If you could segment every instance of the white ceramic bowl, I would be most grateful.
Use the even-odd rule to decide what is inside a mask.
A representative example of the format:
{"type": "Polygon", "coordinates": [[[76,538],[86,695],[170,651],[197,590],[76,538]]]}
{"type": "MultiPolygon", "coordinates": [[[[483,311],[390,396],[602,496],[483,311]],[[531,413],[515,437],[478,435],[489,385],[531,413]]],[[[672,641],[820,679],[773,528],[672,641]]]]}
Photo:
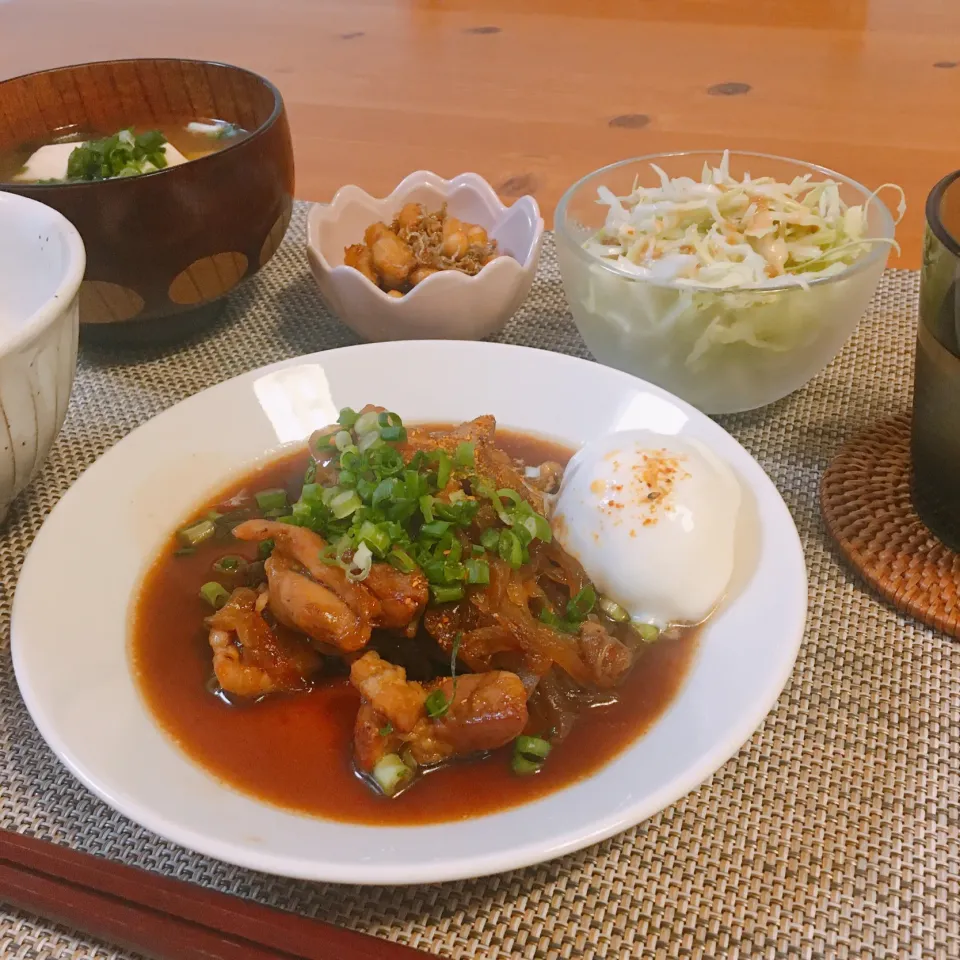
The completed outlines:
{"type": "Polygon", "coordinates": [[[442,881],[505,870],[562,855],[631,827],[693,789],[733,754],[756,729],[779,695],[794,663],[804,626],[807,592],[803,553],[790,513],[762,467],[720,426],[665,391],[599,364],[553,353],[492,343],[416,342],[354,346],[293,359],[229,380],[176,405],[125,437],[86,472],[52,510],[23,565],[11,614],[12,658],[21,692],[39,731],[68,768],[102,799],[135,821],[184,846],[254,869],[314,880],[380,884],[442,881]],[[127,650],[131,609],[145,575],[176,524],[239,473],[298,444],[315,428],[332,422],[341,406],[380,402],[410,421],[459,421],[490,412],[505,426],[551,437],[574,447],[607,432],[644,428],[702,442],[730,464],[744,497],[737,522],[734,572],[727,598],[703,629],[694,660],[676,697],[646,732],[595,774],[531,803],[474,819],[417,826],[377,826],[336,822],[281,809],[231,788],[194,763],[157,724],[136,687],[127,650]],[[54,569],[71,571],[58,584],[58,602],[51,603],[50,572],[54,569]],[[97,563],[90,563],[90,543],[97,544],[97,563]]]}
{"type": "Polygon", "coordinates": [[[5,516],[12,500],[26,487],[40,469],[62,425],[66,412],[75,371],[78,335],[78,292],[86,264],[83,242],[73,225],[50,207],[20,196],[0,191],[0,415],[0,522],[5,516]]]}
{"type": "Polygon", "coordinates": [[[339,189],[329,205],[314,205],[308,219],[308,257],[316,282],[326,303],[344,323],[367,341],[412,339],[480,339],[501,330],[526,297],[534,280],[542,244],[544,224],[534,197],[524,196],[506,208],[490,185],[478,175],[467,172],[449,181],[424,170],[408,175],[387,198],[377,199],[353,184],[339,189]],[[362,242],[365,228],[378,221],[390,222],[407,202],[421,202],[432,212],[446,202],[450,215],[485,228],[506,256],[494,260],[473,277],[450,269],[428,277],[402,298],[390,297],[354,269],[344,265],[344,247],[362,242]]]}
{"type": "MultiPolygon", "coordinates": [[[[635,180],[652,187],[660,183],[650,163],[655,163],[671,177],[687,176],[699,181],[704,163],[719,167],[722,151],[652,155],[603,167],[574,184],[559,202],[555,218],[557,252],[562,279],[574,320],[589,349],[599,361],[652,381],[710,414],[738,412],[769,404],[803,386],[833,359],[856,327],[880,280],[891,247],[880,241],[842,273],[811,282],[807,290],[796,286],[763,289],[683,287],[671,281],[639,278],[583,250],[583,243],[603,225],[609,207],[598,202],[597,187],[605,186],[618,196],[630,195],[635,180]]],[[[772,176],[787,183],[802,175],[838,181],[841,198],[850,205],[863,204],[872,196],[867,188],[833,171],[799,161],[759,154],[730,152],[731,175],[772,176]]],[[[866,236],[886,241],[893,237],[894,221],[885,204],[874,196],[866,210],[866,236]]]]}

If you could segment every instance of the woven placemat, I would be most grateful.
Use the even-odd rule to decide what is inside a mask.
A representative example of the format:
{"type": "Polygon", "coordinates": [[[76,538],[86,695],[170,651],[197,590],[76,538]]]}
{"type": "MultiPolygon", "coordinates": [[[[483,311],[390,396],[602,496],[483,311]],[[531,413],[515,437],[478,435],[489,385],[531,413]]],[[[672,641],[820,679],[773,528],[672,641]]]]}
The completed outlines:
{"type": "MultiPolygon", "coordinates": [[[[42,742],[18,695],[9,660],[9,600],[25,552],[47,512],[82,470],[132,428],[191,393],[269,361],[355,342],[353,334],[323,311],[302,253],[305,205],[300,205],[283,247],[261,275],[234,296],[223,325],[175,349],[83,349],[68,421],[39,479],[15,505],[0,538],[0,809],[3,826],[420,947],[441,957],[482,959],[847,957],[960,957],[960,646],[875,600],[835,557],[821,524],[817,500],[819,477],[840,445],[868,423],[909,408],[918,275],[889,271],[857,333],[831,367],[803,390],[766,409],[721,420],[762,464],[781,491],[797,523],[805,547],[810,583],[809,626],[795,671],[777,706],[748,744],[697,791],[633,830],[560,861],[487,879],[423,887],[363,888],[290,881],[239,869],[177,849],[117,815],[75,783],[42,742]]],[[[549,236],[536,286],[501,339],[586,356],[565,305],[549,236]]],[[[0,913],[0,956],[7,958],[91,958],[126,957],[25,915],[0,913]]]]}
{"type": "Polygon", "coordinates": [[[960,555],[940,542],[919,518],[911,497],[910,414],[904,414],[874,423],[847,443],[829,464],[820,486],[821,509],[828,529],[846,559],[883,598],[903,612],[953,636],[960,634],[960,555]]]}

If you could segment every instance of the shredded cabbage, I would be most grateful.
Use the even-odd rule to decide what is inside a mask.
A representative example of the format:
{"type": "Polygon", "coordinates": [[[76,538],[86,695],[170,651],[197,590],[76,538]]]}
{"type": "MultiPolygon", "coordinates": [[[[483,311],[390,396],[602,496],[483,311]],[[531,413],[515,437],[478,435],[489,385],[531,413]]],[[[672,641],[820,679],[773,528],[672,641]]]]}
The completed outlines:
{"type": "Polygon", "coordinates": [[[650,164],[660,181],[659,187],[644,187],[635,182],[630,196],[616,197],[607,187],[598,188],[599,202],[610,207],[603,228],[584,244],[585,249],[631,275],[684,287],[722,289],[736,288],[758,290],[797,286],[806,288],[811,281],[839,274],[875,244],[887,244],[899,249],[892,238],[866,236],[866,208],[881,189],[890,188],[900,192],[897,223],[905,211],[904,191],[894,184],[884,184],[861,205],[848,206],[840,195],[839,184],[833,180],[814,181],[811,174],[797,177],[787,184],[770,177],[734,179],[729,172],[729,153],[725,151],[718,168],[705,163],[700,183],[689,177],[670,177],[660,167],[650,164]]]}

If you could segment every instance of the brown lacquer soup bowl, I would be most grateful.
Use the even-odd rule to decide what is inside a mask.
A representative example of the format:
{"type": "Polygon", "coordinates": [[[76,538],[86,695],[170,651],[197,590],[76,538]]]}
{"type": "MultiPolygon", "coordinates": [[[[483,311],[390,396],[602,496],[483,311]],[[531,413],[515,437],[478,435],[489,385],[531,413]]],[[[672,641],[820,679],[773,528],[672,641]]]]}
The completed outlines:
{"type": "MultiPolygon", "coordinates": [[[[174,59],[134,59],[77,65],[26,75],[0,83],[0,189],[34,198],[58,210],[78,228],[87,250],[87,269],[80,293],[80,320],[86,333],[125,339],[176,336],[217,314],[226,294],[265,265],[281,242],[291,217],[295,169],[288,122],[281,95],[270,82],[245,69],[217,63],[174,59]],[[101,143],[131,127],[134,134],[164,135],[164,160],[154,154],[115,177],[115,168],[87,164],[102,180],[64,179],[75,174],[76,146],[101,143]]],[[[118,163],[114,150],[103,163],[118,163]]]]}

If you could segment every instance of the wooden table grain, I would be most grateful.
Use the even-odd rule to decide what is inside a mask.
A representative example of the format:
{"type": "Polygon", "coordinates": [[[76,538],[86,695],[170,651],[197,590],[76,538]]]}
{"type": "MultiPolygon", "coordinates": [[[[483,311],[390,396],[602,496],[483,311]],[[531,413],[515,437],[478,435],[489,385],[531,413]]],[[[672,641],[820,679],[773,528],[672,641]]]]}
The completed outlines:
{"type": "Polygon", "coordinates": [[[724,147],[763,151],[816,161],[875,187],[892,180],[906,189],[909,213],[898,231],[904,255],[892,265],[919,265],[925,196],[933,184],[960,162],[960,2],[950,0],[393,0],[0,0],[0,77],[83,60],[138,56],[181,56],[216,59],[247,66],[277,82],[288,103],[296,148],[298,196],[326,200],[342,183],[355,182],[372,192],[386,192],[410,171],[426,167],[448,176],[471,169],[487,177],[506,198],[532,191],[549,218],[563,190],[580,176],[607,162],[661,150],[724,147]]]}

